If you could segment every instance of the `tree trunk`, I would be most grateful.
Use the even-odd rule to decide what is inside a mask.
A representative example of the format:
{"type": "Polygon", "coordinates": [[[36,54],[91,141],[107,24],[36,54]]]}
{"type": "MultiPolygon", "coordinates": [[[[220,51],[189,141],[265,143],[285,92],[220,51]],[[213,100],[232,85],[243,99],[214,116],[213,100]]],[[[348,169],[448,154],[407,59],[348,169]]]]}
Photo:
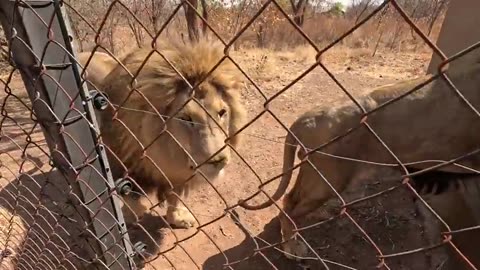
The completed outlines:
{"type": "Polygon", "coordinates": [[[84,37],[82,37],[80,36],[80,32],[78,28],[78,24],[76,23],[71,23],[72,29],[77,40],[77,43],[79,47],[79,51],[82,52],[84,48],[84,37]]]}
{"type": "Polygon", "coordinates": [[[195,10],[198,6],[198,0],[185,0],[189,3],[185,2],[184,4],[185,14],[187,23],[187,27],[190,41],[193,42],[197,42],[199,39],[199,32],[197,20],[197,16],[195,10]]]}
{"type": "Polygon", "coordinates": [[[439,16],[442,12],[448,2],[447,0],[443,1],[437,2],[433,12],[429,19],[430,21],[428,28],[427,36],[430,36],[432,32],[434,26],[439,16]]]}
{"type": "Polygon", "coordinates": [[[306,8],[308,1],[309,0],[298,0],[297,4],[296,2],[295,4],[295,0],[290,0],[291,8],[292,6],[293,16],[293,20],[300,28],[303,27],[304,21],[304,17],[306,12],[306,8]]]}
{"type": "Polygon", "coordinates": [[[208,20],[208,14],[206,0],[199,0],[201,1],[202,9],[202,16],[204,20],[202,20],[202,31],[203,35],[206,35],[208,28],[207,24],[208,20]]]}
{"type": "Polygon", "coordinates": [[[151,2],[151,9],[152,7],[151,14],[151,22],[153,30],[155,34],[156,35],[158,31],[158,12],[157,7],[156,2],[157,1],[153,0],[151,2]]]}
{"type": "Polygon", "coordinates": [[[139,48],[142,46],[144,39],[144,38],[141,26],[137,26],[135,21],[132,21],[127,15],[127,23],[135,38],[136,43],[139,48]]]}
{"type": "Polygon", "coordinates": [[[109,28],[108,32],[108,36],[107,37],[109,46],[109,50],[113,53],[115,53],[115,49],[114,34],[114,30],[113,25],[109,28]]]}
{"type": "Polygon", "coordinates": [[[258,28],[256,32],[257,42],[257,47],[264,48],[266,47],[266,43],[265,30],[263,25],[261,23],[258,28]]]}
{"type": "Polygon", "coordinates": [[[361,11],[357,16],[354,24],[357,24],[360,20],[363,15],[367,10],[370,5],[371,1],[372,0],[368,0],[364,5],[363,9],[361,11]]]}

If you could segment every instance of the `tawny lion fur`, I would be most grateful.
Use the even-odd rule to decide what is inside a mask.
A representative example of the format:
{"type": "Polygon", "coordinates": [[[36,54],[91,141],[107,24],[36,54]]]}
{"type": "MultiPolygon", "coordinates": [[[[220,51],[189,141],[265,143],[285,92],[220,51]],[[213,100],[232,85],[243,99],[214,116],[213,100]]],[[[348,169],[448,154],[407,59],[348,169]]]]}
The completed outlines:
{"type": "MultiPolygon", "coordinates": [[[[480,117],[466,105],[442,79],[438,78],[433,82],[428,83],[415,92],[369,115],[366,121],[403,164],[429,160],[447,161],[477,150],[480,146],[478,131],[480,127],[480,117]]],[[[354,180],[363,179],[378,171],[379,167],[362,163],[344,160],[318,153],[311,153],[307,157],[316,169],[307,162],[302,163],[294,187],[284,198],[284,210],[293,221],[298,221],[336,195],[324,180],[327,179],[334,189],[340,193],[354,180]]],[[[292,124],[290,129],[307,150],[316,148],[360,124],[363,115],[359,108],[350,101],[349,104],[338,107],[321,106],[305,113],[292,124]]],[[[396,164],[395,160],[368,129],[365,125],[320,151],[330,154],[362,160],[384,163],[396,164]]],[[[377,88],[359,100],[360,104],[368,111],[428,81],[432,75],[428,75],[423,77],[377,88]]],[[[480,107],[480,64],[464,70],[447,72],[453,83],[478,111],[480,107]]],[[[284,174],[281,179],[278,188],[272,197],[275,202],[285,193],[292,175],[296,149],[299,144],[295,137],[289,133],[285,141],[283,164],[284,174]]],[[[305,256],[308,250],[303,243],[295,239],[294,226],[284,214],[279,216],[284,243],[283,250],[292,255],[287,257],[305,256]]],[[[479,155],[475,155],[457,163],[476,169],[480,169],[479,155]]],[[[439,169],[446,172],[465,173],[464,169],[452,165],[439,169]]],[[[251,210],[257,210],[270,206],[274,201],[269,201],[257,206],[252,206],[244,203],[244,207],[251,210]]],[[[409,166],[417,170],[436,165],[436,163],[420,163],[409,166]]],[[[302,146],[297,156],[301,159],[306,157],[302,146]]]]}
{"type": "MultiPolygon", "coordinates": [[[[186,197],[190,189],[198,183],[206,182],[205,177],[212,181],[222,175],[224,167],[231,161],[230,147],[226,146],[225,141],[234,148],[240,146],[240,135],[233,136],[244,124],[246,112],[240,100],[241,77],[232,63],[228,59],[224,61],[198,86],[193,95],[197,102],[189,101],[165,126],[164,122],[183,106],[191,94],[190,88],[177,71],[193,86],[202,80],[224,56],[222,47],[207,41],[201,41],[194,44],[160,44],[156,47],[170,63],[157,53],[151,53],[151,48],[137,49],[119,59],[128,71],[117,63],[105,78],[90,78],[100,84],[100,90],[109,96],[110,107],[100,114],[102,140],[108,146],[109,158],[115,178],[127,175],[125,169],[138,185],[133,191],[149,194],[157,193],[159,201],[168,200],[167,220],[170,224],[182,227],[189,227],[195,225],[195,219],[189,211],[180,205],[180,201],[175,194],[186,197]],[[195,170],[200,163],[204,164],[195,170]],[[146,65],[143,61],[148,58],[146,65]]],[[[125,196],[125,201],[128,206],[127,219],[138,218],[144,213],[145,209],[134,195],[125,196]]],[[[96,64],[105,66],[101,60],[96,64]]]]}
{"type": "Polygon", "coordinates": [[[101,83],[106,76],[110,73],[117,64],[117,63],[109,54],[101,52],[95,52],[92,57],[92,52],[80,52],[77,57],[78,62],[83,66],[86,66],[85,78],[87,78],[87,84],[90,90],[98,88],[101,83]],[[90,57],[92,59],[89,61],[90,57]]]}

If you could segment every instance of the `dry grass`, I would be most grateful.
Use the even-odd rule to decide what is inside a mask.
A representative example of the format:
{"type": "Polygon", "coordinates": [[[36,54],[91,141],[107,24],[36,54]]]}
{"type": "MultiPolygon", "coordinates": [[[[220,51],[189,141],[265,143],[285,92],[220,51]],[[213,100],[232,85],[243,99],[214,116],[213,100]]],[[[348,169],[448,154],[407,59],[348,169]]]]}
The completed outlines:
{"type": "MultiPolygon", "coordinates": [[[[259,7],[251,6],[243,10],[228,9],[214,6],[209,7],[209,13],[208,23],[222,39],[227,42],[231,40],[244,25],[254,18],[254,22],[234,41],[234,48],[246,50],[259,48],[291,53],[301,53],[307,59],[312,59],[311,52],[304,52],[303,49],[307,43],[305,39],[284,15],[273,5],[269,5],[258,17],[254,17],[259,7]]],[[[425,42],[413,31],[411,27],[391,6],[389,8],[378,13],[367,22],[339,42],[336,47],[341,46],[340,50],[355,49],[351,54],[372,54],[377,51],[386,51],[398,53],[416,53],[429,50],[425,42]]],[[[141,38],[141,44],[149,44],[150,40],[145,29],[133,20],[128,20],[123,8],[117,7],[108,17],[107,24],[100,33],[99,43],[118,55],[136,44],[135,33],[141,31],[136,36],[141,38]]],[[[356,14],[348,14],[344,17],[338,16],[329,16],[307,10],[305,21],[301,29],[318,46],[323,47],[339,38],[355,26],[357,22],[356,14]]],[[[183,11],[173,17],[173,19],[162,31],[157,39],[188,39],[183,11]]],[[[438,17],[430,31],[430,18],[426,17],[412,19],[416,26],[434,42],[437,38],[444,18],[443,14],[438,17]]],[[[81,36],[81,48],[88,50],[94,46],[93,42],[96,32],[86,26],[84,21],[72,14],[72,19],[77,31],[81,36]]],[[[148,20],[149,16],[136,10],[136,15],[148,29],[151,34],[155,36],[155,32],[149,25],[148,20]]],[[[88,12],[84,10],[85,19],[96,27],[100,27],[98,18],[90,18],[88,12]]],[[[169,7],[162,11],[165,15],[170,13],[169,7]]],[[[90,12],[93,14],[102,13],[101,9],[90,12]]],[[[289,11],[290,7],[285,5],[284,10],[289,11]]],[[[213,37],[211,32],[206,33],[213,37]]]]}

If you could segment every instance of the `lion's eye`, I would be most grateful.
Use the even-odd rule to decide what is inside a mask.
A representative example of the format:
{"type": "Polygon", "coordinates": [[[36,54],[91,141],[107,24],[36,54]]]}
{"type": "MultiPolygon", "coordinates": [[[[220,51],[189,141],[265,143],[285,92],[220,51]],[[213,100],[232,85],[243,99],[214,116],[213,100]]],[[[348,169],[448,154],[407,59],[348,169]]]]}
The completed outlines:
{"type": "Polygon", "coordinates": [[[185,116],[181,116],[180,119],[182,121],[193,126],[194,125],[193,121],[191,117],[187,115],[183,115],[185,116]]]}
{"type": "Polygon", "coordinates": [[[218,113],[219,117],[221,118],[226,115],[227,111],[225,109],[221,109],[218,113]]]}

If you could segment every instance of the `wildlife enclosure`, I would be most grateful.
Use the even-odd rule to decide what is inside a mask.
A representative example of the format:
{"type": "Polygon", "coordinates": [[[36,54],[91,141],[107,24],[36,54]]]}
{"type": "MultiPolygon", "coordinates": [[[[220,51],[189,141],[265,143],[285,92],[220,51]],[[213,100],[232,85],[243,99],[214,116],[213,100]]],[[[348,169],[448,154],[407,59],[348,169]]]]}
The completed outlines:
{"type": "MultiPolygon", "coordinates": [[[[350,100],[352,104],[375,87],[416,77],[429,72],[436,75],[435,79],[448,81],[446,70],[478,61],[480,42],[479,18],[475,14],[480,8],[476,0],[353,0],[346,2],[319,0],[208,0],[123,0],[15,1],[0,2],[0,19],[2,26],[1,84],[0,153],[0,269],[206,269],[403,269],[478,269],[480,265],[479,202],[472,183],[465,184],[469,192],[452,191],[441,195],[420,196],[406,176],[391,179],[391,167],[404,164],[387,164],[385,175],[360,181],[296,227],[308,244],[312,256],[300,262],[286,259],[282,253],[280,231],[276,216],[282,211],[279,203],[263,210],[247,211],[238,205],[239,200],[248,199],[258,193],[251,201],[258,203],[267,200],[277,186],[279,178],[262,185],[282,173],[282,150],[287,128],[300,114],[320,104],[329,104],[333,107],[350,100]],[[106,155],[107,149],[100,143],[97,122],[94,115],[96,100],[87,89],[75,57],[81,51],[101,51],[117,58],[140,45],[155,48],[155,41],[173,39],[192,43],[206,36],[225,45],[225,58],[235,63],[246,81],[241,95],[248,112],[248,123],[241,132],[245,137],[243,145],[237,149],[221,180],[209,181],[193,192],[185,202],[200,225],[189,229],[173,229],[163,220],[164,210],[158,202],[150,202],[148,214],[133,227],[126,226],[120,207],[129,178],[113,179],[106,155]],[[318,218],[327,211],[334,217],[323,222],[318,218]]],[[[470,107],[468,99],[452,84],[451,89],[470,107]]],[[[440,161],[437,166],[452,161],[440,161]]]]}

